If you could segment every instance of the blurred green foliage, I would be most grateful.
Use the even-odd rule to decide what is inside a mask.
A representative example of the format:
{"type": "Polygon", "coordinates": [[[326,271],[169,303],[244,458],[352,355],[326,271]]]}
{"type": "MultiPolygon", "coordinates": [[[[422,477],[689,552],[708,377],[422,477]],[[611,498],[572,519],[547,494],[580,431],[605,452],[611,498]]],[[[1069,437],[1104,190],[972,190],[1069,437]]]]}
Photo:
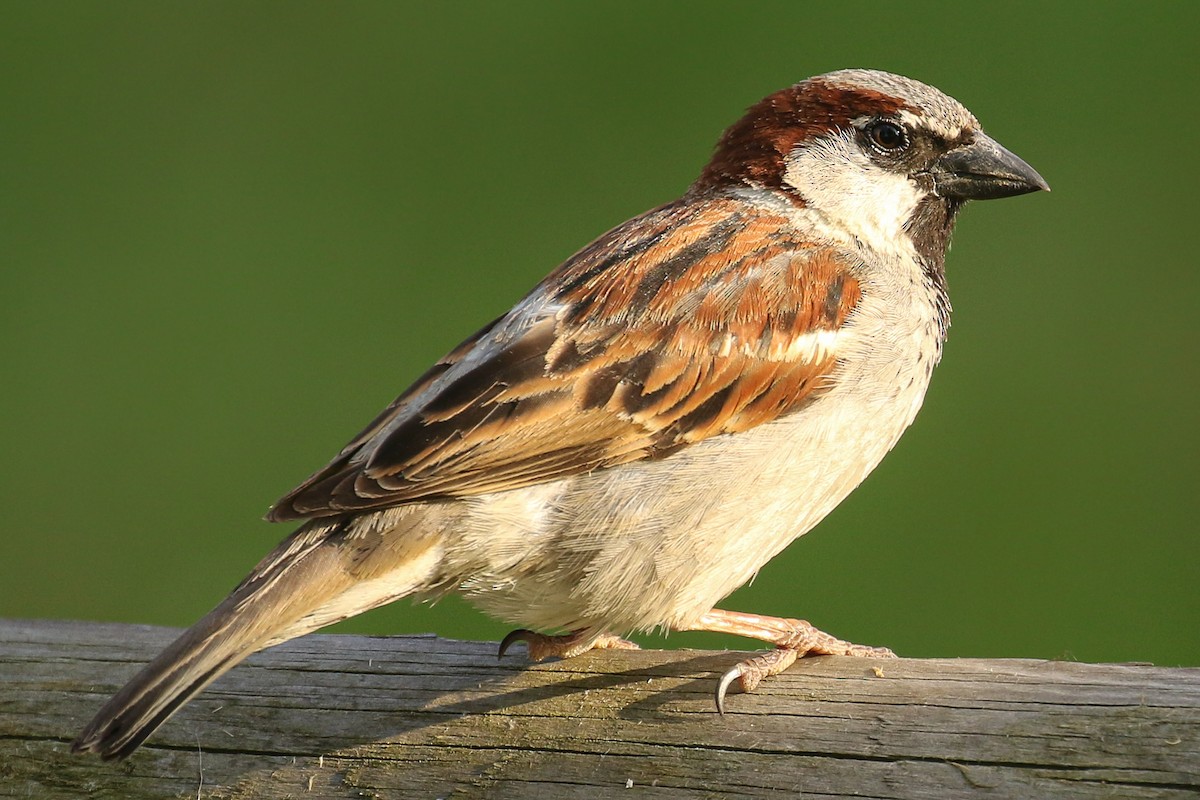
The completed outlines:
{"type": "MultiPolygon", "coordinates": [[[[996,137],[1044,173],[1055,192],[968,208],[948,262],[956,315],[948,350],[918,422],[879,470],[845,504],[726,604],[737,609],[806,617],[833,633],[914,656],[1029,656],[1200,665],[1200,546],[1196,467],[1200,446],[1200,279],[1194,242],[1198,115],[1195,3],[818,4],[784,3],[30,3],[0,5],[0,299],[0,437],[0,615],[189,624],[223,596],[287,530],[255,521],[273,500],[320,465],[435,358],[520,296],[563,258],[612,225],[679,194],[697,173],[721,130],[762,95],[809,75],[852,65],[891,69],[937,85],[969,106],[996,137]]],[[[342,625],[343,629],[497,638],[507,629],[454,600],[423,611],[403,602],[342,625]]],[[[754,647],[745,641],[673,634],[668,644],[754,647]]]]}

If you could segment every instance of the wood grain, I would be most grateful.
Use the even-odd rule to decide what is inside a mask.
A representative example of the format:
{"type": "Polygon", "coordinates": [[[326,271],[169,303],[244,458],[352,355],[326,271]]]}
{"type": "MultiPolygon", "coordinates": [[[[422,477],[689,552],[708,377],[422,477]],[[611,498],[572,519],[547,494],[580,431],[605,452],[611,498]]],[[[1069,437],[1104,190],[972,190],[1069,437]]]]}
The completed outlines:
{"type": "Polygon", "coordinates": [[[193,701],[126,762],[110,763],[69,753],[69,742],[102,701],[179,631],[141,626],[37,621],[0,621],[0,796],[45,798],[275,798],[279,797],[548,798],[866,797],[877,798],[1194,798],[1200,795],[1200,670],[1020,660],[872,660],[828,657],[804,660],[751,695],[731,695],[727,717],[716,715],[711,697],[717,675],[738,659],[734,653],[688,651],[608,651],[550,664],[531,665],[519,654],[497,662],[494,644],[416,637],[309,636],[254,656],[193,701]]]}

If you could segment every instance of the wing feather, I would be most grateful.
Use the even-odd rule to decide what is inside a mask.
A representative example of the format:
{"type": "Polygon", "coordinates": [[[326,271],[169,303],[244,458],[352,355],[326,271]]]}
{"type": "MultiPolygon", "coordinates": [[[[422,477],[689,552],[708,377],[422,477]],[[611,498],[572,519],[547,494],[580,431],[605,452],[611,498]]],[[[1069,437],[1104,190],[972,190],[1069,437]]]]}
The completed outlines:
{"type": "Polygon", "coordinates": [[[694,442],[755,427],[802,408],[826,388],[837,363],[836,335],[859,304],[858,263],[846,254],[811,244],[781,214],[732,198],[690,199],[658,208],[611,231],[565,263],[510,312],[466,341],[431,369],[322,469],[278,502],[267,517],[276,520],[324,516],[407,503],[508,490],[646,458],[662,458],[694,442]]]}

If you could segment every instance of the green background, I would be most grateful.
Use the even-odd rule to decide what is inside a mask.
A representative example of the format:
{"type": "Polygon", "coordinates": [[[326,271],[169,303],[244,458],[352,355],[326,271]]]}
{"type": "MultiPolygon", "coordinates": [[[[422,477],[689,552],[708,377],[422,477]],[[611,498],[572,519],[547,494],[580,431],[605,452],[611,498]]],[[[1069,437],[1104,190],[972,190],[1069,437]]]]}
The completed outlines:
{"type": "MultiPolygon", "coordinates": [[[[1022,656],[1200,665],[1200,546],[1196,467],[1200,446],[1200,281],[1197,259],[1198,4],[509,3],[5,3],[0,9],[0,380],[0,615],[188,625],[219,600],[288,529],[257,521],[270,503],[324,462],[429,363],[508,306],[567,255],[611,226],[678,195],[698,173],[719,133],[759,97],[809,75],[849,66],[879,67],[929,81],[968,104],[993,135],[1044,173],[1054,193],[970,206],[961,220],[948,265],[956,315],[945,357],[916,426],[850,500],[727,603],[733,609],[806,617],[832,633],[913,656],[1022,656]]],[[[344,624],[340,629],[496,639],[508,629],[452,599],[427,610],[402,602],[344,624]]],[[[669,645],[754,647],[743,640],[672,634],[669,645]]]]}

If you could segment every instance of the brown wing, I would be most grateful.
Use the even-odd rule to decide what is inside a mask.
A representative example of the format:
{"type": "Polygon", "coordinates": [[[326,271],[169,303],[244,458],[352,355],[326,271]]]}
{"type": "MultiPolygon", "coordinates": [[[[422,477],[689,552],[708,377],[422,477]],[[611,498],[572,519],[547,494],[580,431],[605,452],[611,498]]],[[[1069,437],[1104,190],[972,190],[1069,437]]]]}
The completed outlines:
{"type": "Polygon", "coordinates": [[[272,507],[269,520],[296,519],[512,489],[646,458],[659,458],[710,436],[746,430],[798,409],[824,388],[837,357],[829,342],[858,304],[861,292],[845,255],[807,243],[785,218],[736,199],[686,200],[657,209],[616,228],[570,259],[507,315],[475,335],[436,365],[324,468],[272,507]]]}

